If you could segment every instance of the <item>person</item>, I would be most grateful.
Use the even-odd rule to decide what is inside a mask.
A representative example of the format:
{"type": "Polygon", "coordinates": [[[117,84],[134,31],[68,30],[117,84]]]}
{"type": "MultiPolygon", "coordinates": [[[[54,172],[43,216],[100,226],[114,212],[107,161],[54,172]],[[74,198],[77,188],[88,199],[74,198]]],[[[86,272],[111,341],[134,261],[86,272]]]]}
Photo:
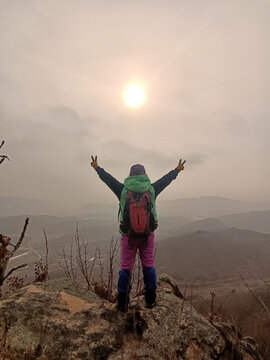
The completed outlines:
{"type": "Polygon", "coordinates": [[[185,161],[180,160],[176,168],[155,182],[151,184],[150,180],[146,173],[144,166],[139,164],[132,165],[129,175],[122,184],[97,164],[97,156],[91,156],[92,160],[91,165],[96,171],[101,180],[114,192],[120,202],[119,213],[120,211],[120,220],[123,221],[124,214],[128,191],[135,193],[144,193],[149,190],[151,205],[151,211],[154,222],[151,230],[147,236],[147,241],[133,241],[131,244],[128,234],[124,232],[120,224],[121,242],[121,269],[119,273],[118,285],[117,308],[123,312],[127,311],[129,300],[129,293],[131,289],[130,282],[132,272],[136,256],[138,249],[143,270],[144,284],[144,293],[146,305],[149,309],[156,305],[156,296],[157,282],[156,271],[154,265],[154,230],[157,226],[157,217],[155,205],[155,201],[157,197],[178,175],[180,171],[184,170],[185,161]]]}

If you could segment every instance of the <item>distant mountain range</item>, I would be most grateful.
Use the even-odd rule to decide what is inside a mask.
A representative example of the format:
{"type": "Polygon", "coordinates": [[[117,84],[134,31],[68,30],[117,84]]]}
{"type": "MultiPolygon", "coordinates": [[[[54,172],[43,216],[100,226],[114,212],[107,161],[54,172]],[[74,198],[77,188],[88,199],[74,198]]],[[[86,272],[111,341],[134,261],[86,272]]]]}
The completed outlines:
{"type": "MultiPolygon", "coordinates": [[[[157,206],[159,217],[180,217],[189,218],[189,220],[198,220],[207,217],[216,217],[228,214],[252,211],[266,210],[270,210],[270,202],[251,202],[219,197],[210,196],[206,197],[177,199],[172,201],[160,201],[157,198],[157,206]]],[[[24,198],[0,196],[0,217],[16,216],[21,215],[52,215],[63,216],[86,217],[101,217],[104,215],[111,216],[114,220],[112,221],[117,221],[118,204],[117,201],[113,204],[87,204],[78,208],[71,209],[64,206],[35,199],[30,199],[24,198]]]]}
{"type": "Polygon", "coordinates": [[[237,214],[230,214],[223,216],[218,217],[218,219],[229,226],[232,226],[237,227],[242,229],[246,229],[258,231],[263,232],[270,233],[270,210],[267,210],[263,211],[253,211],[237,214]]]}
{"type": "Polygon", "coordinates": [[[228,226],[223,222],[217,219],[211,218],[206,218],[204,219],[189,223],[180,227],[178,230],[178,234],[186,234],[195,232],[200,231],[211,231],[209,232],[221,230],[228,228],[228,226]]]}
{"type": "Polygon", "coordinates": [[[36,199],[22,198],[18,197],[0,196],[0,217],[15,216],[28,214],[29,215],[33,215],[48,214],[52,215],[61,214],[66,215],[66,209],[62,206],[52,203],[36,199]]]}
{"type": "Polygon", "coordinates": [[[193,198],[189,198],[179,199],[171,201],[157,201],[158,205],[158,211],[160,216],[167,216],[165,217],[173,216],[196,217],[200,219],[207,217],[215,217],[233,213],[240,213],[250,211],[266,210],[270,209],[270,202],[251,202],[232,199],[220,197],[210,196],[203,196],[205,197],[193,198]]]}
{"type": "Polygon", "coordinates": [[[260,278],[270,276],[270,234],[264,234],[257,232],[246,230],[241,230],[234,228],[229,228],[212,232],[206,231],[198,231],[194,233],[166,239],[159,241],[157,246],[156,261],[159,271],[166,272],[179,279],[181,278],[192,282],[209,281],[220,279],[235,278],[241,274],[247,278],[254,277],[260,278]]]}
{"type": "MultiPolygon", "coordinates": [[[[66,234],[75,232],[77,222],[80,230],[91,227],[105,227],[109,224],[112,224],[112,220],[111,217],[105,215],[101,217],[95,217],[83,218],[68,216],[70,217],[61,217],[46,215],[34,215],[30,216],[30,220],[29,225],[27,230],[27,234],[31,236],[36,235],[43,235],[43,228],[45,229],[46,233],[54,237],[66,234]]],[[[21,232],[26,216],[27,215],[22,215],[18,216],[15,216],[0,218],[0,233],[12,235],[13,234],[18,234],[21,232]]],[[[117,229],[117,225],[115,222],[115,226],[117,229]]]]}
{"type": "MultiPolygon", "coordinates": [[[[236,213],[213,217],[205,217],[199,220],[194,216],[161,216],[162,211],[159,211],[159,226],[157,231],[157,235],[159,239],[177,236],[198,231],[216,231],[230,227],[234,227],[268,233],[270,233],[270,210],[252,211],[241,213],[236,213]]],[[[74,233],[77,221],[78,222],[80,231],[97,227],[100,229],[105,228],[110,225],[114,233],[117,232],[118,227],[117,222],[117,214],[114,212],[110,212],[108,206],[106,212],[102,213],[104,205],[100,205],[99,210],[101,212],[94,213],[94,206],[93,204],[92,212],[87,216],[61,216],[63,217],[48,215],[34,215],[30,216],[30,223],[27,231],[27,235],[32,236],[43,236],[43,228],[45,228],[47,234],[54,238],[67,234],[74,233]]],[[[0,218],[0,233],[8,235],[20,234],[26,215],[22,215],[5,217],[0,218]]]]}
{"type": "Polygon", "coordinates": [[[176,217],[166,218],[160,218],[160,227],[158,231],[163,237],[170,236],[181,235],[198,231],[215,231],[228,228],[229,227],[235,227],[240,229],[244,229],[256,231],[264,233],[270,233],[270,210],[266,210],[262,211],[256,211],[241,213],[237,213],[220,216],[216,218],[212,218],[208,217],[201,220],[192,221],[191,218],[176,217]]]}
{"type": "MultiPolygon", "coordinates": [[[[235,278],[241,274],[247,277],[257,277],[270,276],[270,205],[266,203],[252,203],[229,199],[213,197],[204,197],[193,199],[183,199],[166,202],[158,202],[159,227],[156,236],[158,246],[157,255],[157,267],[159,272],[167,272],[176,277],[191,281],[210,281],[220,279],[235,278]]],[[[35,213],[46,209],[46,203],[35,200],[0,197],[0,233],[11,236],[14,243],[21,232],[26,215],[30,215],[30,222],[25,239],[17,254],[23,256],[12,260],[12,266],[18,266],[22,260],[29,264],[29,272],[33,273],[34,263],[40,254],[44,254],[44,245],[43,226],[47,233],[49,241],[49,248],[50,268],[56,277],[58,273],[59,252],[64,248],[68,249],[75,232],[76,225],[78,221],[80,233],[89,244],[89,255],[93,256],[96,247],[100,247],[101,253],[106,254],[112,237],[119,237],[117,221],[117,205],[97,204],[90,204],[74,211],[74,215],[65,216],[41,215],[35,213]],[[4,216],[12,212],[18,215],[4,216]]]]}

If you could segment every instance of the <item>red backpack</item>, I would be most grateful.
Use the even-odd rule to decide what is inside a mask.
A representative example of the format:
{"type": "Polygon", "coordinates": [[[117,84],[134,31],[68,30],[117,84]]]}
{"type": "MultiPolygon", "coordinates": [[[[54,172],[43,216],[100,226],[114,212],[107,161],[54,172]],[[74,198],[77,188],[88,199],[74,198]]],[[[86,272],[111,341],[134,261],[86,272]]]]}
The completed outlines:
{"type": "Polygon", "coordinates": [[[128,235],[129,239],[134,239],[138,238],[147,240],[151,231],[154,231],[157,227],[157,222],[154,221],[154,217],[151,211],[152,205],[149,191],[142,193],[136,193],[128,190],[127,196],[126,203],[123,216],[123,221],[120,225],[121,230],[128,235]]]}

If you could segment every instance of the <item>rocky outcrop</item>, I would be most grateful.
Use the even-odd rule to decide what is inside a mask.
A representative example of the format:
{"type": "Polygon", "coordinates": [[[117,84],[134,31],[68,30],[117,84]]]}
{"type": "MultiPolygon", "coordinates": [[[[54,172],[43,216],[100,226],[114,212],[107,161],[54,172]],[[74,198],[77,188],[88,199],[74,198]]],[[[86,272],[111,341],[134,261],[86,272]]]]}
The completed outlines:
{"type": "Polygon", "coordinates": [[[0,312],[2,339],[2,354],[6,353],[5,359],[38,359],[43,360],[50,359],[63,359],[128,360],[132,359],[149,360],[172,360],[176,359],[195,360],[211,360],[216,359],[227,360],[262,360],[257,350],[256,343],[250,338],[242,338],[231,325],[220,323],[211,324],[184,300],[176,282],[167,275],[162,275],[159,281],[157,306],[152,309],[145,308],[143,298],[134,298],[127,314],[119,313],[112,304],[101,299],[96,295],[81,288],[67,281],[63,282],[48,282],[45,292],[42,287],[30,285],[3,299],[0,304],[0,312]]]}

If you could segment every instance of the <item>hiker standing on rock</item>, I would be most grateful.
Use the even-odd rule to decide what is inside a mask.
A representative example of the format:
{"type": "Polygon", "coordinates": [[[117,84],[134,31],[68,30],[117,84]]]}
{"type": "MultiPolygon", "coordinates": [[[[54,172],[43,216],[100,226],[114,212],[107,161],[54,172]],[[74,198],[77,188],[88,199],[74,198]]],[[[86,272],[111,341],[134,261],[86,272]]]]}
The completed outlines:
{"type": "Polygon", "coordinates": [[[101,179],[114,193],[120,202],[119,212],[120,218],[120,225],[119,230],[122,235],[121,240],[121,269],[119,273],[117,306],[120,311],[127,311],[129,300],[129,293],[131,289],[130,280],[136,256],[138,249],[143,270],[144,279],[145,299],[147,307],[151,308],[155,305],[157,282],[156,271],[154,267],[154,230],[158,227],[158,222],[155,203],[156,198],[178,175],[180,171],[184,170],[185,161],[180,160],[178,166],[153,184],[151,184],[150,180],[146,173],[143,165],[137,164],[131,167],[129,176],[125,179],[124,184],[118,181],[97,164],[97,156],[92,156],[91,166],[95,169],[101,179]]]}

